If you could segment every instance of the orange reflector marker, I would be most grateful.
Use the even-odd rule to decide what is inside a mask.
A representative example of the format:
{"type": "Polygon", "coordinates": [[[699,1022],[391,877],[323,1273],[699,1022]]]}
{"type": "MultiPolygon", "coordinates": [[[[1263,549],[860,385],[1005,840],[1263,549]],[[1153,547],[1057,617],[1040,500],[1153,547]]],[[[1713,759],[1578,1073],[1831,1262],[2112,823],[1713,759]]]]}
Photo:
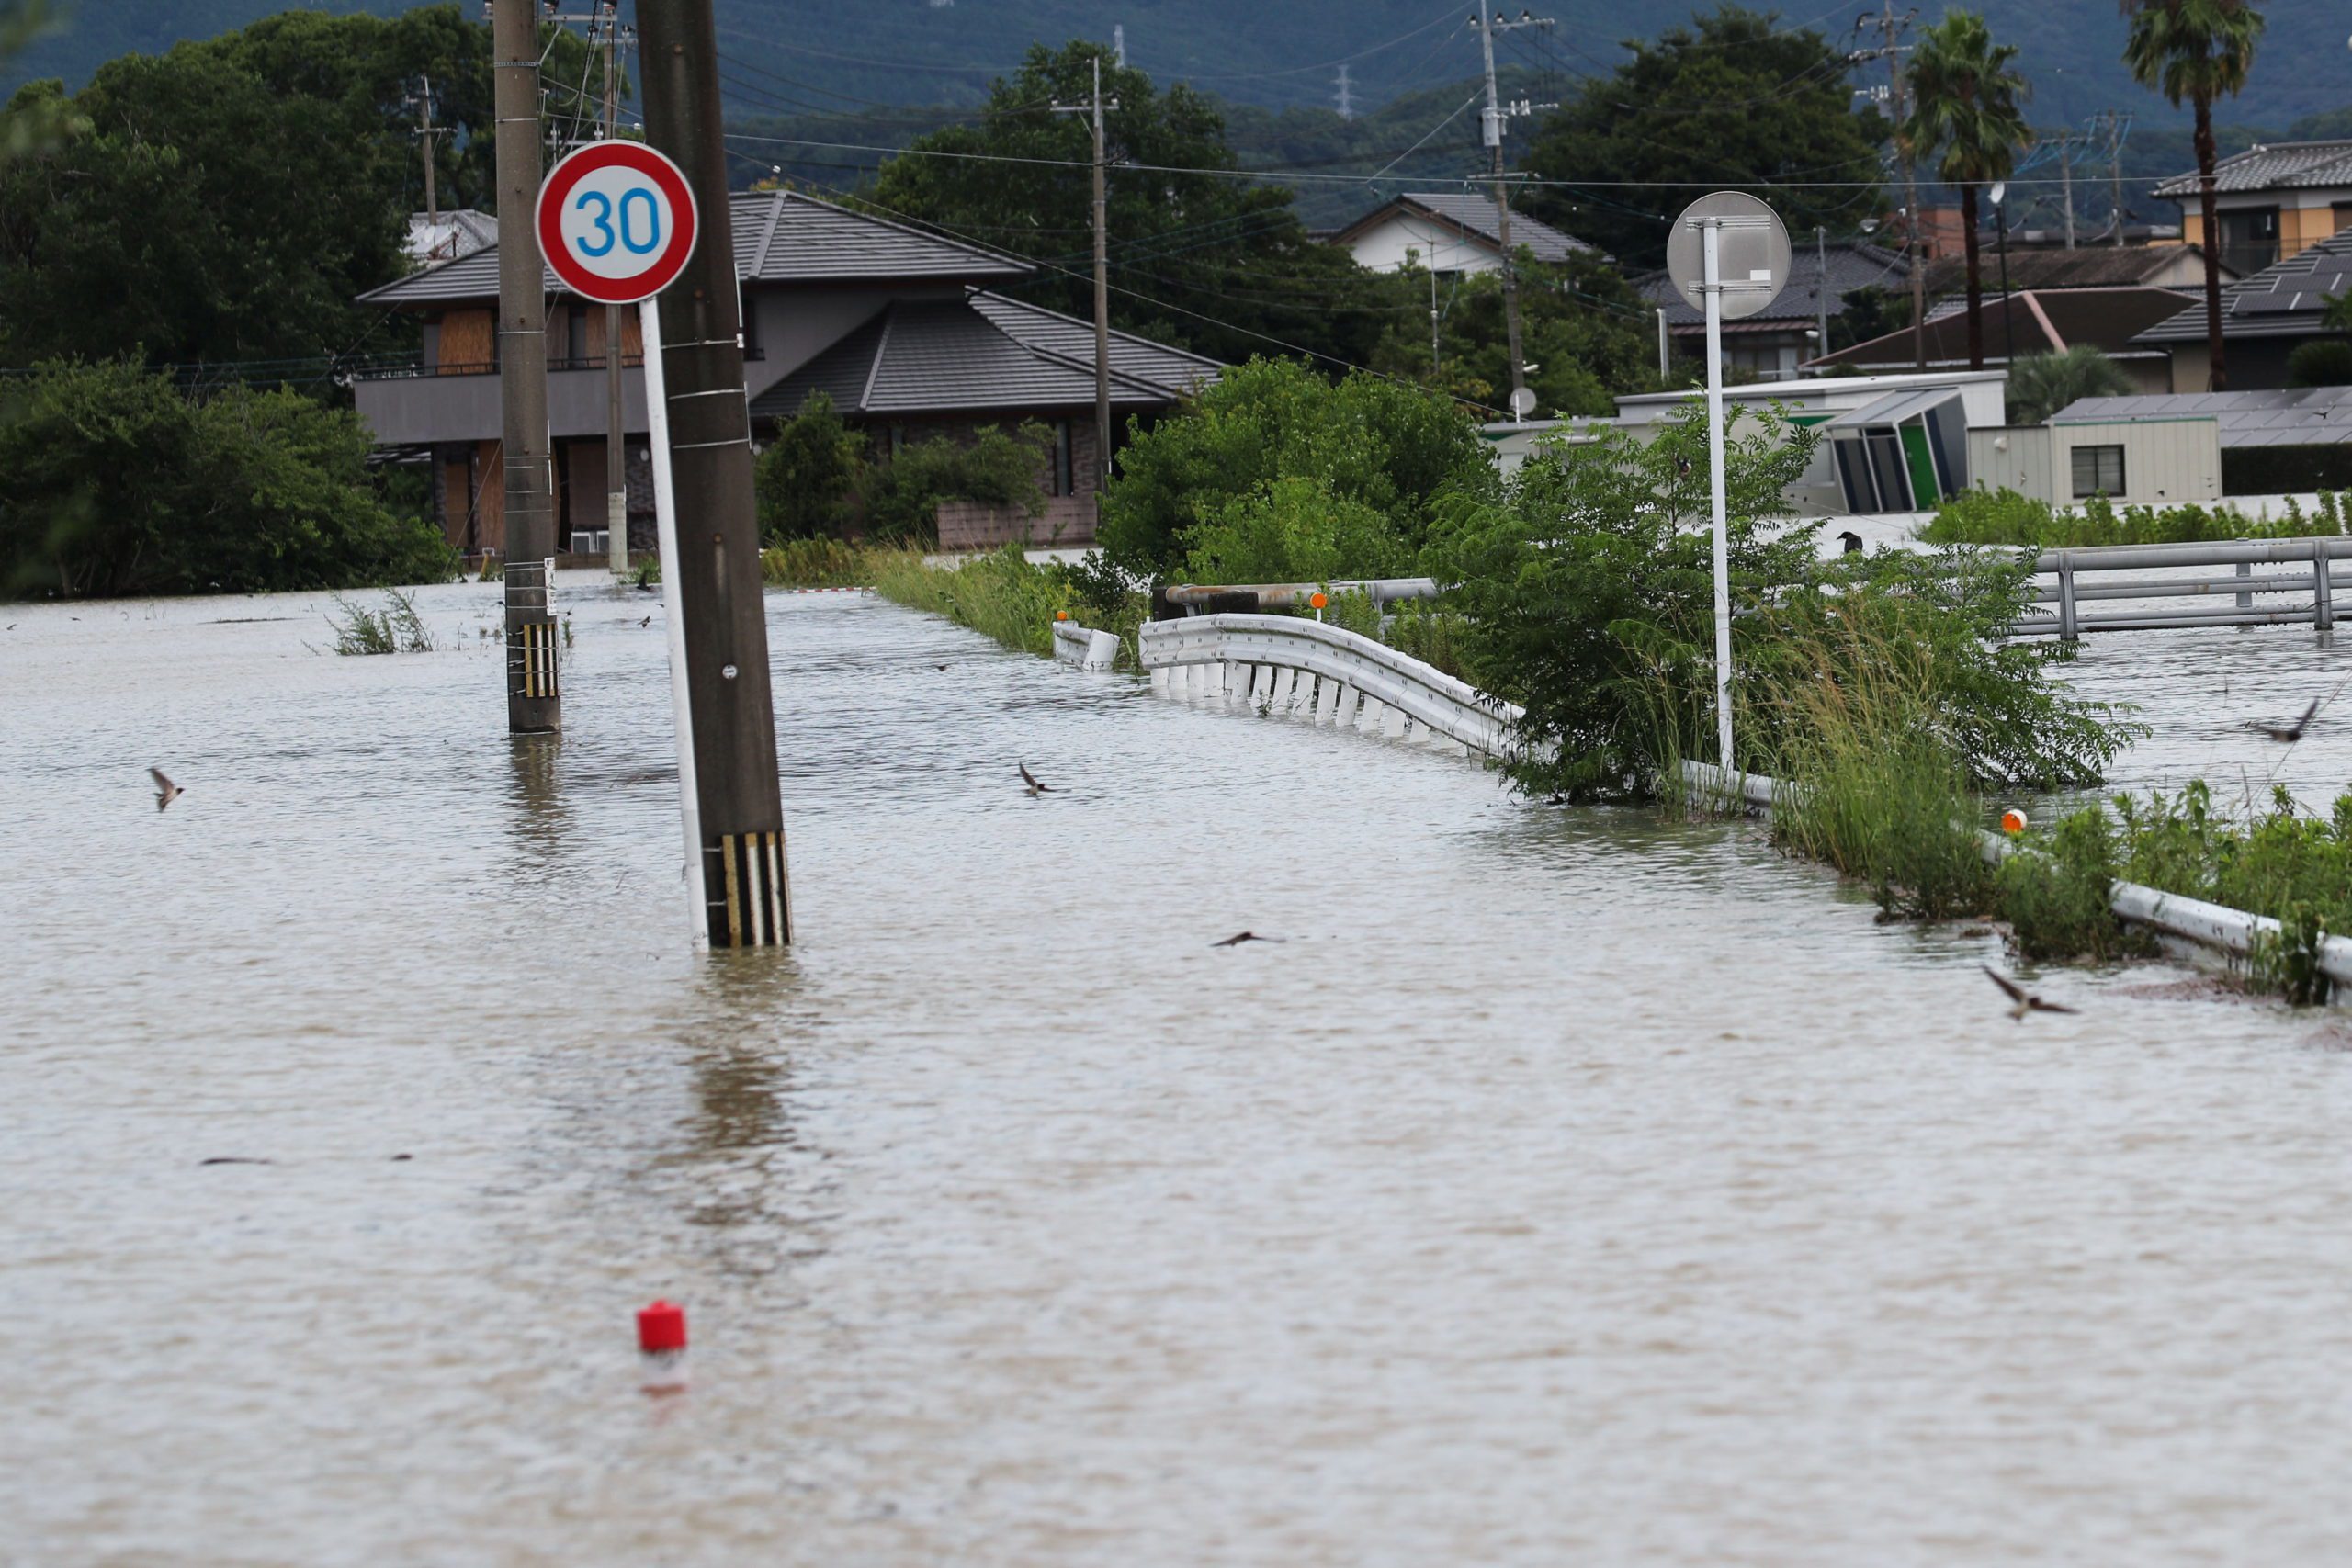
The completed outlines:
{"type": "Polygon", "coordinates": [[[1309,600],[1311,607],[1319,610],[1328,606],[1328,598],[1326,594],[1318,591],[1312,593],[1309,600]]]}
{"type": "Polygon", "coordinates": [[[1065,610],[1057,610],[1055,616],[1057,622],[1066,621],[1069,618],[1069,612],[1065,610]]]}
{"type": "Polygon", "coordinates": [[[2023,832],[2029,825],[2028,817],[2023,811],[2016,808],[2007,808],[2002,815],[2001,825],[2003,831],[2013,836],[2023,832]]]}

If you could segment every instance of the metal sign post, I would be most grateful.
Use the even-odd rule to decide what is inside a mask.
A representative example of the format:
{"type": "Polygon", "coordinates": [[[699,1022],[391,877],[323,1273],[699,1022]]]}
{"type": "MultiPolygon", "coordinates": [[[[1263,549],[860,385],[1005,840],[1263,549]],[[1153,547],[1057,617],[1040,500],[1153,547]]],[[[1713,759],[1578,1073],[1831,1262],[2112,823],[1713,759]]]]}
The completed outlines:
{"type": "Polygon", "coordinates": [[[1788,280],[1792,253],[1784,225],[1765,203],[1739,193],[1719,193],[1700,198],[1685,210],[1668,239],[1669,275],[1686,301],[1703,311],[1706,330],[1708,427],[1715,649],[1715,683],[1719,764],[1727,772],[1736,771],[1730,693],[1732,660],[1728,574],[1727,483],[1723,389],[1722,328],[1724,321],[1750,316],[1768,307],[1788,280]]]}
{"type": "Polygon", "coordinates": [[[657,525],[657,560],[662,563],[662,595],[679,773],[686,883],[694,937],[697,948],[708,945],[707,905],[686,648],[682,573],[674,568],[680,558],[658,296],[639,304],[643,349],[643,368],[657,525]]]}

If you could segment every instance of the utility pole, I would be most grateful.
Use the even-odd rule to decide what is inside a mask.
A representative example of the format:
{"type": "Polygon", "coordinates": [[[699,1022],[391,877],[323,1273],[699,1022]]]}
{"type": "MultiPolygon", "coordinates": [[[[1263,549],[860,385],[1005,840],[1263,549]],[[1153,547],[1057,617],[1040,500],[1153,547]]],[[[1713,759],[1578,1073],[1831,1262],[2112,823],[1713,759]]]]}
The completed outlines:
{"type": "MultiPolygon", "coordinates": [[[[2126,244],[2124,232],[2126,215],[2122,194],[2121,154],[2123,136],[2123,120],[2119,113],[2110,109],[2107,114],[2109,124],[2111,196],[2114,231],[2113,244],[2119,248],[2126,244]]],[[[2207,236],[2208,243],[2213,243],[2214,237],[2207,236]]]]}
{"type": "Polygon", "coordinates": [[[1507,108],[1498,102],[1493,41],[1495,32],[1526,27],[1551,28],[1555,19],[1523,15],[1518,22],[1499,21],[1491,17],[1489,0],[1479,0],[1477,24],[1481,38],[1486,89],[1483,138],[1490,152],[1494,198],[1497,209],[1497,233],[1500,250],[1510,368],[1512,380],[1510,409],[1513,418],[1523,418],[1532,411],[1532,398],[1526,389],[1516,264],[1510,231],[1509,200],[1502,141],[1505,122],[1513,114],[1532,114],[1535,109],[1557,107],[1556,104],[1534,105],[1522,101],[1507,108]]]}
{"type": "Polygon", "coordinates": [[[437,228],[438,219],[435,138],[446,130],[432,122],[432,92],[429,76],[421,74],[419,90],[413,97],[418,110],[418,124],[414,132],[421,144],[424,197],[429,228],[437,228]]]}
{"type": "Polygon", "coordinates": [[[1100,55],[1092,60],[1093,80],[1091,106],[1054,104],[1052,113],[1091,113],[1092,140],[1092,221],[1094,265],[1094,308],[1098,493],[1110,478],[1112,429],[1110,406],[1105,148],[1104,107],[1119,108],[1116,97],[1104,104],[1100,78],[1100,55]]]}
{"type": "Polygon", "coordinates": [[[1431,337],[1432,378],[1442,370],[1441,320],[1438,299],[1436,274],[1433,270],[1429,275],[1430,296],[1430,317],[1431,337]]]}
{"type": "Polygon", "coordinates": [[[2070,131],[2061,131],[2056,139],[2062,184],[2062,200],[2064,211],[2064,249],[2071,251],[2076,248],[2076,236],[2075,209],[2072,193],[2070,144],[2075,139],[2070,131]]]}
{"type": "MultiPolygon", "coordinates": [[[[615,575],[626,573],[629,567],[626,470],[624,307],[609,304],[605,310],[605,355],[607,400],[607,429],[606,457],[608,565],[615,575]]],[[[617,0],[604,0],[604,138],[616,139],[618,120],[617,61],[620,28],[617,0]]]]}
{"type": "Polygon", "coordinates": [[[707,936],[713,946],[781,946],[790,942],[791,927],[742,344],[712,0],[662,0],[639,11],[640,83],[648,142],[680,164],[694,197],[700,228],[693,254],[675,281],[647,306],[655,338],[648,343],[648,407],[669,439],[656,442],[674,493],[676,550],[661,565],[682,606],[683,675],[690,720],[707,936]]]}
{"type": "Polygon", "coordinates": [[[1826,256],[1826,228],[1816,224],[1816,357],[1828,354],[1828,284],[1826,256]]]}
{"type": "Polygon", "coordinates": [[[1924,280],[1925,256],[1914,152],[1899,130],[1907,116],[1907,87],[1901,56],[1908,47],[1896,41],[1917,17],[1916,6],[1898,17],[1893,9],[1892,0],[1885,0],[1878,20],[1883,39],[1879,50],[1860,52],[1856,59],[1866,59],[1874,54],[1887,59],[1890,71],[1889,107],[1896,130],[1894,141],[1905,190],[1909,280],[1913,310],[1912,332],[1915,370],[1924,371],[1926,365],[1924,341],[1925,296],[1924,280]]]}
{"type": "Polygon", "coordinates": [[[537,6],[534,0],[507,0],[492,6],[496,182],[501,226],[498,342],[503,413],[504,592],[509,728],[517,735],[561,728],[556,625],[549,603],[554,536],[546,357],[546,296],[541,251],[532,217],[541,184],[537,6]]]}

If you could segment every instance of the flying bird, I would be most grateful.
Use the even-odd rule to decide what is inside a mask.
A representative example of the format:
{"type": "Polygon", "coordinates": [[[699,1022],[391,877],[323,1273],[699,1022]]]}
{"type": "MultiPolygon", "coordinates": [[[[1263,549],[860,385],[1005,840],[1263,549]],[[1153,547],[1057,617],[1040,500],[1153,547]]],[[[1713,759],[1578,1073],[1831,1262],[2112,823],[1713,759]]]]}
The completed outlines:
{"type": "Polygon", "coordinates": [[[2075,1015],[2079,1010],[2050,1002],[2026,990],[1988,965],[1979,965],[2010,999],[2013,1005],[2008,1010],[2012,1020],[2022,1021],[2030,1010],[2075,1015]]]}
{"type": "Polygon", "coordinates": [[[650,626],[650,616],[649,613],[648,616],[642,617],[639,623],[640,627],[650,626]]]}
{"type": "Polygon", "coordinates": [[[1213,948],[1231,948],[1249,942],[1273,942],[1279,943],[1287,940],[1283,938],[1261,936],[1249,931],[1245,931],[1231,937],[1211,944],[1213,948]]]}
{"type": "Polygon", "coordinates": [[[247,1165],[264,1166],[274,1164],[271,1159],[243,1156],[211,1156],[199,1161],[200,1166],[247,1165]]]}
{"type": "Polygon", "coordinates": [[[2282,726],[2258,721],[2254,722],[2249,726],[2272,739],[2291,744],[2301,739],[2320,705],[2315,697],[2291,727],[2282,726]]]}
{"type": "Polygon", "coordinates": [[[1033,797],[1042,794],[1057,792],[1055,786],[1047,786],[1041,784],[1030,772],[1024,764],[1019,764],[1019,773],[1024,783],[1028,794],[1033,797]]]}
{"type": "Polygon", "coordinates": [[[156,788],[156,803],[159,812],[166,808],[185,791],[159,769],[151,766],[150,773],[156,788]]]}

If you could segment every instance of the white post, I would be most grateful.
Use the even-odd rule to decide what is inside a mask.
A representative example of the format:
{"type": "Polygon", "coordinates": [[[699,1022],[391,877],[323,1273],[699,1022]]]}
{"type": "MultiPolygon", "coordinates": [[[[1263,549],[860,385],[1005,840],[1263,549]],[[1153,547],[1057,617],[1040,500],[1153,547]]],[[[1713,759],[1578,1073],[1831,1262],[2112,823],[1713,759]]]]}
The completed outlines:
{"type": "Polygon", "coordinates": [[[1720,219],[1702,219],[1701,222],[1703,261],[1702,288],[1705,303],[1708,424],[1716,654],[1716,697],[1720,766],[1727,771],[1736,770],[1730,698],[1731,626],[1727,570],[1726,470],[1723,398],[1722,342],[1722,286],[1719,272],[1720,219]]]}
{"type": "Polygon", "coordinates": [[[677,751],[686,886],[691,901],[691,925],[696,947],[708,945],[707,911],[680,580],[677,565],[680,558],[658,299],[647,299],[639,307],[642,325],[644,389],[648,413],[659,551],[677,751]]]}

